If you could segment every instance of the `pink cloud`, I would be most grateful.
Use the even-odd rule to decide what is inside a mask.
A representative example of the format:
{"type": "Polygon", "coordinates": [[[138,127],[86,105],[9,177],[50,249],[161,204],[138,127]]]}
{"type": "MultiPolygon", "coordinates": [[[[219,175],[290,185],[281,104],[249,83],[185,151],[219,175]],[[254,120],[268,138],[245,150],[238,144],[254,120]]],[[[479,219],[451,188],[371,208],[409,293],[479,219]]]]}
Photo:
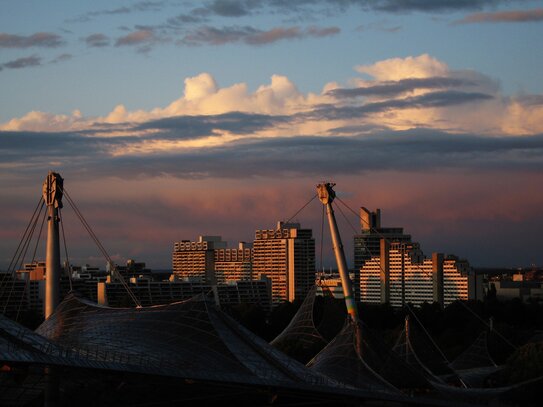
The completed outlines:
{"type": "Polygon", "coordinates": [[[38,47],[53,48],[58,47],[64,44],[62,37],[53,33],[43,32],[39,32],[28,36],[15,35],[6,33],[0,33],[0,48],[21,48],[38,47]]]}
{"type": "Polygon", "coordinates": [[[471,14],[456,22],[459,24],[468,23],[486,23],[509,22],[532,22],[543,21],[543,8],[538,8],[540,9],[526,10],[505,11],[499,12],[476,13],[471,14]]]}
{"type": "Polygon", "coordinates": [[[246,38],[246,42],[253,45],[261,45],[276,42],[280,40],[287,39],[300,38],[302,37],[302,33],[298,27],[289,27],[287,28],[279,27],[269,30],[270,31],[265,31],[251,35],[246,38]]]}

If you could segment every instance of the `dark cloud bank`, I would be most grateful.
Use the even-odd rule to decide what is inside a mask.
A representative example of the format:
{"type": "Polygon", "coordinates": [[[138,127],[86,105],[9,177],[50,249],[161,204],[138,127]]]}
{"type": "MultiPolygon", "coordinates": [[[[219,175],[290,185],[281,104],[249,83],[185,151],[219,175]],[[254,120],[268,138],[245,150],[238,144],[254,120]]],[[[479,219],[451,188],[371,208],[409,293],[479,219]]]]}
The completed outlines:
{"type": "MultiPolygon", "coordinates": [[[[100,137],[84,132],[0,132],[0,151],[5,165],[21,163],[32,157],[32,165],[16,172],[41,172],[48,171],[51,162],[60,162],[62,169],[83,176],[87,174],[126,177],[171,175],[182,178],[276,176],[282,174],[316,175],[324,173],[353,174],[376,170],[400,170],[423,171],[442,168],[460,168],[490,170],[528,170],[540,172],[543,168],[543,135],[519,137],[492,137],[473,134],[454,134],[422,128],[405,131],[377,130],[370,134],[356,134],[356,128],[351,129],[352,137],[340,136],[333,131],[326,137],[305,135],[259,139],[252,137],[252,133],[292,119],[282,116],[255,115],[242,113],[229,113],[224,115],[176,117],[158,120],[132,126],[135,135],[144,130],[154,130],[152,134],[145,135],[100,137]],[[115,156],[110,153],[115,149],[129,148],[142,141],[183,140],[214,136],[216,130],[226,130],[245,136],[240,140],[218,147],[207,147],[174,152],[142,153],[115,156]]],[[[105,125],[101,133],[108,133],[105,125]]]]}

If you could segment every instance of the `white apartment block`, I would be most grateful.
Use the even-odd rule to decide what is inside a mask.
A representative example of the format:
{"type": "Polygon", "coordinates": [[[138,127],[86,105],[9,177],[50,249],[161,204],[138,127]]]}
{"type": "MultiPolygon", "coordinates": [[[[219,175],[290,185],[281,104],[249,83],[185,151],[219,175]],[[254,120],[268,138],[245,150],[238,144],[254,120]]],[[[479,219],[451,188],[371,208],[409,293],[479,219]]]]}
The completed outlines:
{"type": "Polygon", "coordinates": [[[441,253],[434,253],[431,258],[425,258],[417,243],[389,243],[382,239],[381,244],[381,251],[380,256],[375,256],[368,260],[360,270],[360,294],[362,302],[381,303],[387,302],[396,307],[400,307],[407,303],[415,305],[420,305],[425,302],[438,302],[445,307],[456,300],[482,299],[482,280],[474,276],[468,263],[453,256],[444,257],[441,253]]]}

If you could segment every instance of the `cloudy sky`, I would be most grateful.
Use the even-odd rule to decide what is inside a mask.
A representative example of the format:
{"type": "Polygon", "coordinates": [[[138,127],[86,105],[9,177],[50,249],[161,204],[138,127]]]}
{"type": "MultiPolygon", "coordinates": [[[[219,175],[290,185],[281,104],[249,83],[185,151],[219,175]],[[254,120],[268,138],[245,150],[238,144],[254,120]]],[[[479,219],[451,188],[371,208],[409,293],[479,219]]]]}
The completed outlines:
{"type": "MultiPolygon", "coordinates": [[[[543,266],[543,252],[540,246],[543,218],[543,8],[540,1],[456,0],[441,2],[430,0],[333,0],[97,1],[89,2],[0,0],[0,213],[0,269],[7,268],[39,198],[42,182],[50,169],[63,175],[66,189],[113,258],[120,263],[131,257],[156,269],[170,267],[173,241],[220,234],[234,247],[238,241],[252,241],[255,229],[273,228],[278,220],[290,219],[315,195],[315,185],[322,180],[335,182],[339,197],[355,212],[361,206],[382,209],[382,226],[403,226],[428,255],[435,251],[458,255],[476,266],[543,266]]],[[[66,204],[64,222],[71,262],[104,265],[104,261],[66,204]]],[[[315,231],[319,265],[322,205],[314,201],[293,218],[315,231]]],[[[344,206],[345,219],[337,212],[349,261],[357,218],[344,206]]],[[[334,265],[326,235],[323,242],[323,267],[334,265]]]]}

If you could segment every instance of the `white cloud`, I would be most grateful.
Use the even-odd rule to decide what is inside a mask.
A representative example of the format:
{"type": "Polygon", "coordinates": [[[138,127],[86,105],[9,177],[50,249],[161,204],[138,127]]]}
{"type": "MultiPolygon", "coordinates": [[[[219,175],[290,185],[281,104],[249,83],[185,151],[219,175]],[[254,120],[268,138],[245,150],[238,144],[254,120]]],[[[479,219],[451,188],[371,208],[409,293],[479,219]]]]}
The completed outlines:
{"type": "Polygon", "coordinates": [[[380,61],[370,65],[360,65],[355,68],[359,73],[366,74],[378,81],[396,81],[409,78],[417,78],[440,77],[447,76],[449,69],[446,64],[426,54],[414,57],[394,58],[380,61]]]}
{"type": "MultiPolygon", "coordinates": [[[[122,103],[103,117],[85,117],[78,110],[69,115],[59,115],[34,111],[0,125],[0,130],[61,131],[91,129],[96,124],[142,123],[151,120],[184,115],[212,115],[236,112],[287,116],[302,112],[310,112],[320,105],[327,104],[336,107],[348,106],[364,108],[370,104],[383,104],[383,108],[326,120],[318,117],[314,117],[283,123],[279,127],[267,128],[250,136],[267,137],[297,135],[322,135],[335,128],[349,127],[366,129],[388,127],[396,130],[423,127],[456,132],[473,132],[492,135],[509,134],[535,134],[543,131],[543,109],[540,104],[524,103],[518,98],[502,96],[498,81],[473,70],[451,69],[446,63],[426,54],[422,55],[388,59],[368,65],[359,65],[354,69],[366,77],[357,76],[348,81],[350,87],[378,87],[412,79],[448,78],[457,80],[458,85],[437,89],[430,87],[407,87],[396,94],[378,93],[345,100],[337,100],[327,92],[344,87],[338,82],[325,83],[320,93],[301,93],[296,86],[287,76],[273,74],[269,83],[261,85],[252,93],[244,82],[221,87],[209,72],[184,79],[184,88],[179,98],[164,106],[148,110],[128,111],[122,103]],[[438,90],[484,95],[470,102],[426,105],[417,104],[412,107],[404,103],[398,108],[394,103],[434,92],[438,90]]],[[[227,132],[222,132],[222,139],[225,143],[233,138],[227,132]]],[[[208,145],[216,145],[219,139],[215,138],[208,145]]],[[[122,134],[122,129],[117,128],[115,135],[122,134]]],[[[175,144],[189,146],[188,141],[175,144]]],[[[101,133],[105,136],[114,133],[101,133]]]]}
{"type": "Polygon", "coordinates": [[[302,95],[295,86],[286,76],[272,75],[270,84],[262,85],[253,93],[249,92],[247,84],[243,83],[234,84],[228,87],[220,88],[210,74],[205,73],[185,80],[185,92],[183,97],[173,102],[164,109],[153,112],[160,115],[166,114],[170,116],[184,114],[218,114],[236,111],[251,113],[270,114],[289,114],[300,109],[308,109],[315,100],[309,101],[307,96],[302,95]]]}
{"type": "Polygon", "coordinates": [[[217,92],[218,88],[217,84],[214,78],[208,73],[202,73],[196,77],[192,77],[185,79],[185,89],[184,96],[185,100],[190,101],[201,99],[205,97],[213,94],[217,92]]]}
{"type": "Polygon", "coordinates": [[[532,105],[522,103],[522,101],[518,99],[513,99],[508,103],[504,113],[504,119],[502,125],[504,132],[508,134],[520,134],[543,133],[543,104],[532,105]]]}
{"type": "Polygon", "coordinates": [[[25,130],[30,131],[54,131],[74,129],[83,129],[87,124],[80,111],[75,109],[71,115],[56,115],[51,113],[47,113],[39,111],[32,111],[19,118],[14,118],[5,123],[0,126],[0,130],[13,131],[25,130]]]}

